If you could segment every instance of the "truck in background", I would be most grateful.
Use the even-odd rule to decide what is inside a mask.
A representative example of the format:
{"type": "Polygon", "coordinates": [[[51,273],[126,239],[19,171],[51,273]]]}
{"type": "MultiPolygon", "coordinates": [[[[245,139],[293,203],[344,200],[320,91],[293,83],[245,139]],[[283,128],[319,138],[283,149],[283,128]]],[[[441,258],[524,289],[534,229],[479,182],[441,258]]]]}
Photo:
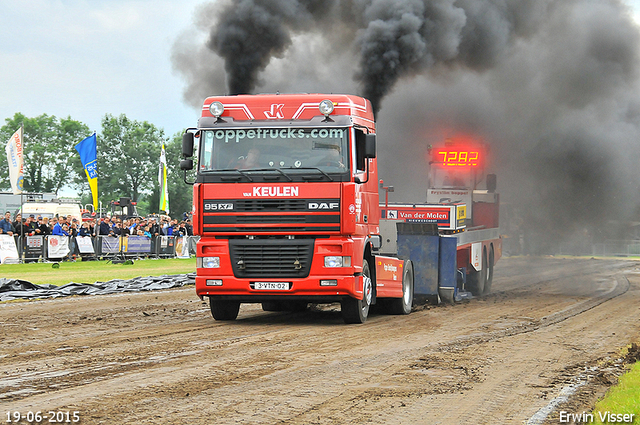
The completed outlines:
{"type": "MultiPolygon", "coordinates": [[[[403,256],[412,255],[415,264],[420,264],[420,270],[416,272],[416,293],[432,302],[444,301],[452,303],[470,295],[478,296],[490,292],[493,279],[493,270],[502,253],[502,242],[499,226],[499,195],[496,191],[496,175],[485,173],[488,150],[486,144],[465,136],[446,139],[442,144],[428,147],[429,163],[429,174],[426,195],[426,203],[409,204],[405,203],[381,203],[381,219],[380,226],[383,239],[383,252],[403,256]],[[441,264],[446,255],[436,255],[445,243],[455,244],[455,258],[450,258],[450,263],[455,263],[455,268],[441,264]],[[436,252],[435,260],[429,261],[426,252],[436,252]],[[423,235],[414,240],[410,235],[423,235]],[[428,235],[439,237],[432,240],[428,235]]],[[[380,187],[388,192],[384,199],[388,199],[389,188],[380,181],[380,187]]]]}
{"type": "MultiPolygon", "coordinates": [[[[205,100],[197,128],[188,128],[183,137],[182,170],[193,169],[194,142],[198,140],[197,176],[194,185],[194,234],[201,236],[197,246],[196,294],[202,298],[209,297],[212,315],[217,320],[236,320],[241,303],[261,303],[265,311],[305,309],[309,303],[340,303],[345,323],[364,323],[372,305],[377,304],[388,314],[407,314],[411,312],[414,294],[414,272],[437,264],[443,255],[466,264],[451,271],[451,260],[447,266],[447,281],[436,285],[445,288],[466,272],[467,262],[478,262],[477,243],[468,255],[458,249],[455,235],[440,235],[439,229],[428,222],[437,241],[443,236],[450,238],[427,264],[414,264],[413,257],[423,262],[423,257],[410,251],[382,253],[381,211],[379,203],[375,122],[370,101],[357,96],[332,94],[210,96],[205,100]]],[[[446,207],[457,216],[465,208],[460,202],[446,207]]]]}
{"type": "Polygon", "coordinates": [[[13,217],[20,209],[22,204],[28,202],[45,201],[50,201],[58,197],[53,193],[32,193],[14,194],[11,192],[0,192],[0,211],[3,216],[6,211],[10,211],[13,217]]]}
{"type": "Polygon", "coordinates": [[[74,218],[81,222],[82,220],[81,206],[76,200],[53,199],[52,200],[44,201],[25,202],[22,206],[21,212],[24,218],[32,214],[37,218],[39,216],[50,218],[54,217],[65,216],[70,220],[74,218]]]}

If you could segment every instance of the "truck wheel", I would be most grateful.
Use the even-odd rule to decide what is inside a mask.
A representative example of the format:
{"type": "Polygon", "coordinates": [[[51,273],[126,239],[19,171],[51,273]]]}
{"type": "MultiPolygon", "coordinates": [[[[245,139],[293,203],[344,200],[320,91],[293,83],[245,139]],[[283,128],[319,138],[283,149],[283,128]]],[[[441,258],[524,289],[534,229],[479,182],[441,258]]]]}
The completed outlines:
{"type": "Polygon", "coordinates": [[[492,284],[494,269],[494,250],[491,246],[487,265],[486,270],[486,277],[484,289],[484,294],[490,293],[492,284]]]}
{"type": "Polygon", "coordinates": [[[413,269],[411,261],[407,260],[404,265],[403,280],[402,279],[403,291],[403,298],[396,298],[388,300],[388,310],[389,314],[398,315],[405,315],[411,313],[412,306],[413,302],[414,282],[413,269]]]}
{"type": "Polygon", "coordinates": [[[224,321],[232,321],[236,319],[238,315],[240,306],[240,302],[217,300],[210,298],[210,307],[212,315],[215,320],[224,321]]]}
{"type": "Polygon", "coordinates": [[[469,271],[467,277],[467,289],[475,296],[479,296],[483,294],[484,290],[485,283],[486,277],[486,268],[483,263],[483,267],[481,271],[476,271],[472,265],[469,265],[469,271]]]}
{"type": "Polygon", "coordinates": [[[364,323],[367,319],[372,299],[373,290],[371,276],[368,262],[365,258],[363,262],[362,278],[363,276],[363,299],[359,300],[349,297],[343,299],[341,303],[341,311],[344,322],[348,324],[357,324],[364,323]]]}

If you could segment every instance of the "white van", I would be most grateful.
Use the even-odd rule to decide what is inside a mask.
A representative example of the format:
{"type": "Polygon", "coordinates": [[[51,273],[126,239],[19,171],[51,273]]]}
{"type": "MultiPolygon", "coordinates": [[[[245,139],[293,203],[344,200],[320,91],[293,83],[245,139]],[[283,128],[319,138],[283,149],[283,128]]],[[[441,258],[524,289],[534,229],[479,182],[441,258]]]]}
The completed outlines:
{"type": "Polygon", "coordinates": [[[29,202],[22,205],[22,217],[25,218],[32,214],[37,218],[39,216],[51,218],[54,217],[66,216],[70,219],[75,218],[80,222],[83,221],[79,204],[50,202],[29,202]]]}

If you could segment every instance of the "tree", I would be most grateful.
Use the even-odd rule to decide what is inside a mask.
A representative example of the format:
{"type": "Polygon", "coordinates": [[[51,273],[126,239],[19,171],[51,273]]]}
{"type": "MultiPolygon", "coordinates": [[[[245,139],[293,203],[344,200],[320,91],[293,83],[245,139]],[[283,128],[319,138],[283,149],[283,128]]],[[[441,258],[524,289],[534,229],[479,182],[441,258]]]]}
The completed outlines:
{"type": "MultiPolygon", "coordinates": [[[[86,125],[69,117],[59,120],[54,116],[43,114],[34,118],[29,118],[20,113],[16,113],[13,117],[5,119],[5,124],[0,130],[0,140],[6,142],[17,129],[24,124],[24,191],[29,192],[57,192],[63,187],[72,183],[72,178],[77,171],[78,165],[82,169],[81,163],[73,147],[77,143],[89,135],[89,130],[86,125]]],[[[8,169],[6,161],[6,155],[0,155],[0,175],[2,188],[11,187],[8,178],[8,169]]]]}
{"type": "Polygon", "coordinates": [[[133,201],[137,201],[143,192],[152,190],[157,179],[157,167],[162,144],[165,140],[164,131],[145,121],[141,122],[129,119],[123,114],[117,117],[107,114],[102,121],[102,135],[98,137],[98,186],[103,205],[107,205],[112,200],[116,200],[122,197],[130,197],[133,201]]]}
{"type": "MultiPolygon", "coordinates": [[[[184,180],[184,171],[180,169],[179,164],[182,159],[182,133],[176,133],[166,147],[170,208],[172,211],[172,216],[180,218],[184,212],[191,212],[193,203],[193,186],[186,184],[184,180]]],[[[187,171],[187,181],[195,181],[195,170],[187,171]]]]}
{"type": "MultiPolygon", "coordinates": [[[[167,176],[169,193],[170,215],[175,218],[181,218],[183,213],[192,211],[193,197],[192,185],[187,185],[184,181],[184,172],[179,168],[179,163],[182,158],[182,133],[176,133],[165,145],[167,164],[167,176]]],[[[149,209],[152,213],[158,211],[159,205],[159,185],[156,177],[156,184],[151,194],[148,198],[149,209]]],[[[195,180],[195,170],[187,172],[187,181],[191,181],[195,180]]],[[[160,152],[158,149],[158,164],[159,166],[159,160],[160,152]]]]}

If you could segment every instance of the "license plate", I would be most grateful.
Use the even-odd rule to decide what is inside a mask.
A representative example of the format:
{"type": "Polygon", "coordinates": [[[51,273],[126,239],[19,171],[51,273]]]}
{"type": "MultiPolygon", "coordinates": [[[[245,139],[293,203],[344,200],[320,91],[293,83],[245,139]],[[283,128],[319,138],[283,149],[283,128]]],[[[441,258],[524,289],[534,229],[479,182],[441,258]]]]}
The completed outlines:
{"type": "Polygon", "coordinates": [[[289,290],[290,288],[290,282],[255,282],[254,287],[255,290],[289,290]]]}

